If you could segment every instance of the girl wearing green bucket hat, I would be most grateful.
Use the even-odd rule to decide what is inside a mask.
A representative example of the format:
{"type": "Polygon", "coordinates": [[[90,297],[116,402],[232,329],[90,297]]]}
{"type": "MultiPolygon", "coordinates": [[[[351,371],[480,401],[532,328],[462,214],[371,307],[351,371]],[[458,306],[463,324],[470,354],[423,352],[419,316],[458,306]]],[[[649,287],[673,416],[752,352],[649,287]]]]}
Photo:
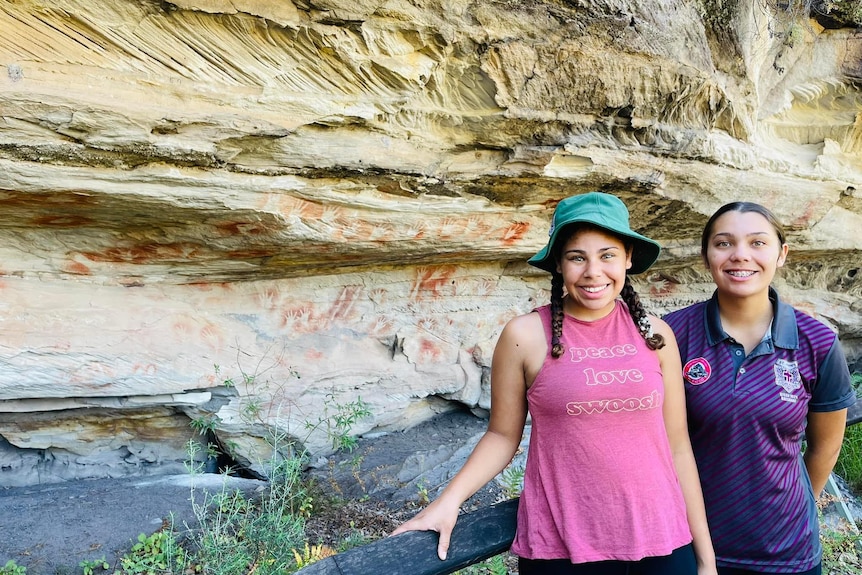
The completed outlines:
{"type": "Polygon", "coordinates": [[[563,199],[556,208],[547,245],[528,262],[552,274],[551,303],[509,321],[500,336],[493,355],[491,377],[491,412],[488,428],[463,467],[434,502],[394,531],[429,530],[439,531],[438,555],[444,560],[461,504],[506,467],[518,449],[529,412],[532,421],[529,449],[512,551],[519,557],[519,574],[616,575],[712,575],[717,572],[696,468],[688,436],[680,360],[674,336],[663,320],[647,315],[627,275],[647,270],[659,256],[659,244],[630,229],[627,207],[615,196],[595,192],[563,199]]]}

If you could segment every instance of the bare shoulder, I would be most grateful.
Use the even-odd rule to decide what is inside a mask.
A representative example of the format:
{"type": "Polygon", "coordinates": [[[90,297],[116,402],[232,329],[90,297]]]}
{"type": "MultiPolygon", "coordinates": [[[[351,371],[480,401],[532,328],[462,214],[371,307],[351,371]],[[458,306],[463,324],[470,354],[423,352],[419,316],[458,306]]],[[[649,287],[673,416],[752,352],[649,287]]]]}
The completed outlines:
{"type": "Polygon", "coordinates": [[[515,317],[508,321],[500,337],[507,337],[517,344],[525,344],[537,338],[544,341],[544,327],[538,313],[534,312],[530,312],[515,317]]]}
{"type": "Polygon", "coordinates": [[[662,319],[654,315],[648,314],[649,319],[651,323],[654,332],[663,336],[667,342],[667,340],[672,340],[675,344],[676,340],[673,331],[667,323],[662,319]]]}
{"type": "Polygon", "coordinates": [[[548,352],[548,345],[542,320],[538,313],[532,312],[511,319],[505,326],[496,346],[492,366],[492,382],[496,373],[498,381],[502,381],[506,378],[503,374],[515,375],[519,385],[529,387],[540,369],[548,352]]]}
{"type": "Polygon", "coordinates": [[[511,318],[503,330],[497,344],[498,349],[504,350],[509,354],[525,359],[532,358],[543,359],[547,350],[547,346],[544,327],[538,313],[531,312],[511,318]]]}
{"type": "MultiPolygon", "coordinates": [[[[654,333],[661,335],[664,340],[664,345],[660,348],[657,351],[663,370],[679,371],[680,358],[678,345],[674,333],[668,324],[663,320],[655,316],[649,315],[650,320],[654,333]]],[[[668,377],[666,372],[665,376],[666,382],[668,377]]]]}

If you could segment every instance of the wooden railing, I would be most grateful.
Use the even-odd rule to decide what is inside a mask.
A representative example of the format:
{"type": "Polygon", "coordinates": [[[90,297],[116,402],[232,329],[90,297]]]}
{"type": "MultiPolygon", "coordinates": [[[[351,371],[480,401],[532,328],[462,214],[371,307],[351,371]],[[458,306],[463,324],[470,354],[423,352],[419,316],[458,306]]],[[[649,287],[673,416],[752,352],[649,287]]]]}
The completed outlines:
{"type": "Polygon", "coordinates": [[[414,531],[382,539],[318,561],[300,570],[297,574],[308,575],[445,575],[504,552],[510,547],[515,533],[518,499],[513,499],[460,516],[453,531],[448,556],[444,562],[437,557],[437,532],[414,531]]]}
{"type": "MultiPolygon", "coordinates": [[[[504,552],[508,550],[514,538],[516,524],[518,499],[516,498],[469,513],[460,516],[453,531],[447,560],[441,561],[437,555],[437,532],[410,532],[382,539],[318,561],[300,570],[296,575],[446,575],[504,552]]],[[[849,410],[847,426],[862,422],[862,400],[849,410]]],[[[846,519],[853,521],[848,509],[846,519]]]]}

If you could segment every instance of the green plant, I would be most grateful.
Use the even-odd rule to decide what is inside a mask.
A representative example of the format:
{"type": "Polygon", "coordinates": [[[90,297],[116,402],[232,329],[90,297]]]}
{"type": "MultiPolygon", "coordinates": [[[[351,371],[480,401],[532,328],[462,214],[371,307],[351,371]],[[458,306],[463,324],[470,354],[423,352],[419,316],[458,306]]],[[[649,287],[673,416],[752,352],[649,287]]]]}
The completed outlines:
{"type": "MultiPolygon", "coordinates": [[[[263,425],[269,432],[266,442],[269,455],[256,467],[265,475],[266,489],[252,494],[224,486],[221,492],[213,494],[192,488],[191,505],[200,528],[190,533],[188,548],[194,550],[194,557],[187,558],[197,572],[208,575],[280,575],[290,573],[333,552],[329,547],[306,540],[305,523],[314,510],[320,494],[312,492],[315,484],[304,478],[303,472],[309,462],[304,440],[269,422],[282,420],[275,414],[264,413],[264,409],[272,409],[272,398],[279,396],[268,389],[273,380],[262,377],[274,365],[285,365],[280,356],[269,366],[262,366],[263,359],[250,371],[238,365],[238,374],[227,375],[218,364],[214,366],[217,380],[225,387],[240,389],[240,415],[245,421],[263,425]],[[260,396],[265,392],[272,394],[269,398],[260,396]]],[[[323,431],[335,450],[352,450],[357,442],[351,431],[357,422],[371,413],[361,398],[340,404],[333,392],[326,396],[323,416],[302,425],[309,435],[323,431]]],[[[214,413],[193,420],[192,427],[214,439],[220,448],[232,450],[232,446],[216,437],[220,421],[214,413]]],[[[191,474],[203,472],[203,466],[198,460],[203,449],[199,441],[190,440],[187,444],[188,459],[187,468],[191,474]]],[[[289,377],[301,377],[295,369],[289,368],[289,377]]]]}
{"type": "Polygon", "coordinates": [[[505,559],[505,555],[501,554],[492,557],[484,561],[470,566],[454,573],[457,575],[509,575],[509,569],[505,559]]]}
{"type": "MultiPolygon", "coordinates": [[[[201,527],[195,542],[197,553],[195,558],[203,573],[223,575],[243,575],[252,571],[257,575],[273,575],[287,573],[327,555],[332,550],[306,541],[305,522],[314,510],[315,501],[310,489],[310,483],[302,476],[308,457],[301,443],[282,430],[271,426],[268,440],[270,457],[259,466],[266,472],[267,487],[261,495],[249,496],[238,490],[224,490],[214,495],[203,493],[203,498],[192,491],[193,509],[201,527]]],[[[308,426],[309,432],[319,428],[349,436],[354,412],[343,414],[340,406],[335,421],[319,420],[317,426],[308,426]]],[[[189,443],[192,462],[199,447],[189,443]]]]}
{"type": "Polygon", "coordinates": [[[26,568],[22,566],[17,565],[15,561],[9,559],[3,567],[0,567],[0,575],[24,575],[26,572],[26,568]]]}
{"type": "Polygon", "coordinates": [[[853,387],[856,391],[857,397],[862,397],[862,372],[855,372],[851,374],[851,383],[853,387]]]}
{"type": "Polygon", "coordinates": [[[511,499],[519,496],[522,490],[525,470],[523,466],[511,464],[504,469],[501,476],[503,492],[503,496],[507,499],[511,499]]]}
{"type": "Polygon", "coordinates": [[[109,570],[109,565],[103,555],[101,559],[91,560],[82,560],[79,564],[83,571],[83,575],[94,575],[97,569],[104,570],[109,570]]]}
{"type": "MultiPolygon", "coordinates": [[[[834,469],[836,473],[845,479],[852,491],[856,493],[862,493],[862,424],[849,426],[846,430],[840,453],[834,469]]],[[[856,372],[851,375],[851,380],[858,397],[862,398],[862,373],[856,372]]]]}
{"type": "Polygon", "coordinates": [[[225,490],[214,495],[204,493],[203,498],[192,496],[193,508],[202,528],[195,544],[199,550],[196,558],[202,566],[203,572],[222,575],[245,574],[253,571],[258,575],[271,575],[290,572],[296,561],[293,550],[302,546],[305,540],[305,514],[310,511],[310,502],[301,484],[301,463],[295,458],[279,459],[277,445],[274,445],[272,460],[269,465],[268,487],[262,496],[255,498],[249,497],[239,490],[225,490]]]}
{"type": "Polygon", "coordinates": [[[417,483],[417,493],[418,501],[420,505],[427,505],[430,501],[430,497],[427,485],[423,477],[417,483]]]}
{"type": "Polygon", "coordinates": [[[849,427],[845,430],[845,434],[839,456],[835,466],[835,472],[847,482],[851,490],[857,493],[862,493],[862,424],[857,424],[849,427]]]}
{"type": "Polygon", "coordinates": [[[186,561],[186,553],[178,544],[172,528],[166,530],[158,531],[150,535],[140,534],[128,554],[120,559],[121,569],[120,573],[129,575],[138,574],[152,575],[158,573],[182,572],[186,561]]]}
{"type": "Polygon", "coordinates": [[[862,572],[862,556],[860,552],[862,548],[862,534],[846,529],[822,528],[820,538],[823,550],[823,572],[837,575],[848,574],[857,574],[862,572]]]}
{"type": "Polygon", "coordinates": [[[336,551],[339,553],[355,548],[370,542],[372,539],[361,531],[357,529],[353,521],[351,521],[350,524],[351,530],[342,538],[337,547],[336,551]]]}
{"type": "Polygon", "coordinates": [[[296,563],[297,568],[301,568],[320,560],[333,555],[335,553],[332,549],[321,544],[315,545],[310,545],[306,540],[303,551],[292,549],[296,563]]]}
{"type": "Polygon", "coordinates": [[[324,414],[318,418],[317,423],[307,422],[306,428],[311,431],[323,426],[332,444],[332,448],[337,451],[352,451],[355,447],[358,440],[350,433],[357,422],[371,415],[368,404],[359,397],[351,402],[339,403],[336,398],[334,392],[329,392],[324,401],[324,414]]]}
{"type": "Polygon", "coordinates": [[[202,435],[208,432],[214,432],[221,420],[216,414],[207,414],[191,420],[190,426],[200,434],[202,435]]]}

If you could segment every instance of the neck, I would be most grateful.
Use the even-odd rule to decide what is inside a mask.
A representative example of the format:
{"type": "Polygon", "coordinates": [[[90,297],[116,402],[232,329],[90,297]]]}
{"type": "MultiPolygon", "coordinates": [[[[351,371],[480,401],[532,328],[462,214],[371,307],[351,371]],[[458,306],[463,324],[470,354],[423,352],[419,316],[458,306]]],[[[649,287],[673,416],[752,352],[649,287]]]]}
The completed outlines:
{"type": "Polygon", "coordinates": [[[730,321],[745,322],[749,322],[758,317],[765,315],[771,316],[773,310],[768,290],[761,293],[750,297],[743,298],[723,296],[720,291],[718,294],[718,302],[722,317],[727,317],[730,321]]]}
{"type": "Polygon", "coordinates": [[[570,297],[564,296],[563,301],[563,310],[565,314],[581,321],[589,322],[598,320],[603,318],[612,312],[615,308],[616,304],[616,300],[614,300],[607,305],[599,309],[589,309],[575,304],[570,297]]]}
{"type": "Polygon", "coordinates": [[[767,292],[763,294],[747,298],[722,298],[721,294],[718,295],[719,307],[719,314],[724,331],[742,344],[748,353],[765,334],[773,317],[773,308],[767,292]]]}

